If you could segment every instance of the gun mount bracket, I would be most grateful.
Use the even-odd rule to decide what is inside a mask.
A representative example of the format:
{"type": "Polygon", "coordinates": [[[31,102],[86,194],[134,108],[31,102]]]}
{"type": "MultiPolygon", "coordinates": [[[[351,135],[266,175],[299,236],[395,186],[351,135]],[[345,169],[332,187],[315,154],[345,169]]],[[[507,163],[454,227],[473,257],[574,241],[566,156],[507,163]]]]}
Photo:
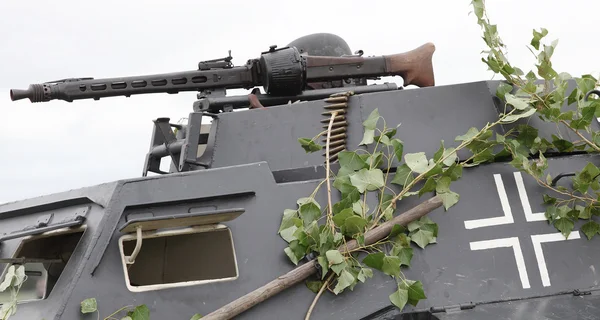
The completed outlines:
{"type": "Polygon", "coordinates": [[[194,112],[189,114],[188,125],[173,124],[169,123],[170,118],[157,118],[154,122],[151,145],[146,157],[145,163],[142,175],[147,176],[148,172],[152,172],[160,174],[170,174],[160,170],[161,159],[166,156],[170,157],[173,165],[172,168],[175,172],[183,172],[193,170],[197,167],[209,168],[209,165],[198,161],[198,150],[200,144],[206,144],[208,140],[208,134],[201,134],[203,116],[210,116],[215,119],[218,115],[194,112]],[[185,132],[180,140],[176,137],[172,128],[185,132]]]}

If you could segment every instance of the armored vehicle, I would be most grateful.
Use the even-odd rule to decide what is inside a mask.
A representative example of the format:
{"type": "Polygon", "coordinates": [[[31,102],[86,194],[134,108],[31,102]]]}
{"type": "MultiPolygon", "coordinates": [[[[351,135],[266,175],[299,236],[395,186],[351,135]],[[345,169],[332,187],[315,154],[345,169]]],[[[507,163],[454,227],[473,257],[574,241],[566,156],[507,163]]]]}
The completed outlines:
{"type": "MultiPolygon", "coordinates": [[[[0,205],[0,259],[3,280],[11,276],[0,297],[5,309],[11,308],[10,319],[89,319],[126,317],[118,310],[129,310],[130,319],[143,319],[148,312],[151,319],[303,319],[312,303],[310,319],[600,319],[598,289],[600,258],[596,238],[589,242],[576,228],[567,239],[546,221],[542,197],[545,191],[530,177],[522,174],[504,160],[467,168],[451,186],[461,199],[447,211],[435,197],[436,189],[394,202],[395,216],[414,213],[425,204],[427,216],[440,227],[426,249],[411,243],[412,261],[401,269],[404,277],[420,281],[426,297],[399,309],[392,301],[399,284],[386,273],[363,271],[350,277],[369,278],[338,294],[310,286],[324,279],[337,258],[328,254],[325,266],[312,253],[298,255],[288,247],[296,236],[281,233],[282,221],[329,176],[328,171],[338,172],[344,150],[372,150],[372,146],[364,143],[369,120],[375,109],[403,144],[403,154],[423,152],[431,158],[446,138],[446,147],[459,145],[451,139],[496,121],[506,106],[496,94],[503,81],[487,81],[435,86],[432,58],[435,48],[431,42],[406,53],[368,57],[361,51],[352,52],[342,39],[332,34],[312,34],[281,48],[273,46],[242,66],[234,66],[229,57],[199,62],[197,70],[167,74],[106,79],[76,78],[31,85],[28,90],[11,90],[11,99],[41,102],[57,99],[75,103],[79,99],[94,99],[141,94],[199,91],[186,123],[174,123],[165,117],[153,120],[151,141],[139,177],[47,195],[0,205]],[[404,85],[366,83],[384,76],[401,76],[404,85]],[[227,96],[226,89],[253,90],[246,96],[227,96]],[[16,297],[10,286],[23,280],[16,297]],[[161,160],[171,161],[169,170],[161,168],[161,160]]],[[[566,153],[549,156],[549,170],[557,174],[587,161],[599,162],[596,155],[566,153]]],[[[323,188],[313,198],[321,205],[342,200],[342,193],[333,186],[330,199],[323,188]]],[[[373,208],[383,199],[367,196],[354,203],[373,208]]],[[[526,120],[543,134],[553,128],[533,118],[526,120]]],[[[496,126],[493,131],[506,132],[516,124],[496,126]]],[[[389,171],[398,173],[402,167],[394,160],[389,171]]],[[[575,142],[577,135],[565,133],[564,139],[575,142]]],[[[459,152],[457,158],[469,157],[459,152]]]]}

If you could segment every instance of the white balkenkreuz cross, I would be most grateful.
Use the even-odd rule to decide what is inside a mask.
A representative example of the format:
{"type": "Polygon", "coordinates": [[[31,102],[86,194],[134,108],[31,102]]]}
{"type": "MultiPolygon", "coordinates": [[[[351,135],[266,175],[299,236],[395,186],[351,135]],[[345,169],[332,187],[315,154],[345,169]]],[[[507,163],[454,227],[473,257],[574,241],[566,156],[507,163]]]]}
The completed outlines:
{"type": "MultiPolygon", "coordinates": [[[[504,238],[480,241],[470,242],[470,246],[471,250],[481,250],[506,247],[512,248],[515,256],[517,267],[522,285],[524,289],[530,288],[530,284],[526,266],[521,248],[519,237],[510,237],[504,238]]],[[[504,184],[500,174],[494,174],[494,178],[504,215],[505,216],[473,220],[469,220],[464,222],[466,229],[473,229],[514,223],[513,216],[504,184]]],[[[547,287],[551,285],[542,248],[542,243],[561,241],[576,239],[580,239],[579,231],[572,231],[566,240],[560,232],[544,234],[531,235],[534,250],[543,286],[547,287]]],[[[533,213],[530,204],[524,185],[521,173],[516,171],[514,175],[520,200],[524,211],[525,217],[527,222],[540,221],[546,221],[545,212],[539,212],[533,213]]]]}

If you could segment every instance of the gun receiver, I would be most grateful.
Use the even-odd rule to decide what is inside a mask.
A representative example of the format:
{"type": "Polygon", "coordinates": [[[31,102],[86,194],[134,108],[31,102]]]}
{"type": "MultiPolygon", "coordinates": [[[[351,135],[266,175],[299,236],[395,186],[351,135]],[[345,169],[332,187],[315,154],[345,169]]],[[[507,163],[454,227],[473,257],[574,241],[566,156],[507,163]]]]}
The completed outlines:
{"type": "Polygon", "coordinates": [[[261,53],[260,58],[248,60],[245,65],[236,67],[231,63],[231,57],[200,62],[197,70],[151,75],[103,79],[83,78],[67,79],[39,84],[31,84],[27,90],[11,89],[10,96],[12,101],[28,98],[33,103],[58,99],[70,102],[81,99],[97,99],[114,96],[130,96],[135,94],[158,93],[166,93],[173,94],[184,91],[200,91],[222,89],[250,89],[261,85],[268,94],[274,96],[291,96],[301,94],[308,83],[359,78],[375,79],[382,76],[401,76],[404,80],[404,85],[414,85],[423,87],[435,85],[432,63],[432,56],[436,48],[431,42],[410,51],[398,54],[370,57],[330,57],[301,55],[295,47],[288,47],[277,49],[273,45],[269,51],[261,53]]]}

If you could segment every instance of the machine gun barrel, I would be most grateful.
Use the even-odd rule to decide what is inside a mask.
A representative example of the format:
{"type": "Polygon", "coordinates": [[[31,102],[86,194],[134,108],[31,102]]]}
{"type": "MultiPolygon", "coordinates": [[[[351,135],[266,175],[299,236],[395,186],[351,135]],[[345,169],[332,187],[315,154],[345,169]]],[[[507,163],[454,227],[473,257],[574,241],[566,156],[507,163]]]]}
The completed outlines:
{"type": "Polygon", "coordinates": [[[256,80],[249,65],[227,69],[187,71],[152,75],[102,79],[85,78],[60,80],[41,84],[31,84],[27,90],[11,90],[10,94],[12,101],[28,98],[33,102],[42,102],[59,99],[71,102],[78,99],[88,99],[92,98],[96,100],[100,98],[114,96],[124,96],[128,97],[134,94],[163,93],[176,93],[184,91],[195,91],[218,88],[250,88],[256,86],[256,80]]]}

